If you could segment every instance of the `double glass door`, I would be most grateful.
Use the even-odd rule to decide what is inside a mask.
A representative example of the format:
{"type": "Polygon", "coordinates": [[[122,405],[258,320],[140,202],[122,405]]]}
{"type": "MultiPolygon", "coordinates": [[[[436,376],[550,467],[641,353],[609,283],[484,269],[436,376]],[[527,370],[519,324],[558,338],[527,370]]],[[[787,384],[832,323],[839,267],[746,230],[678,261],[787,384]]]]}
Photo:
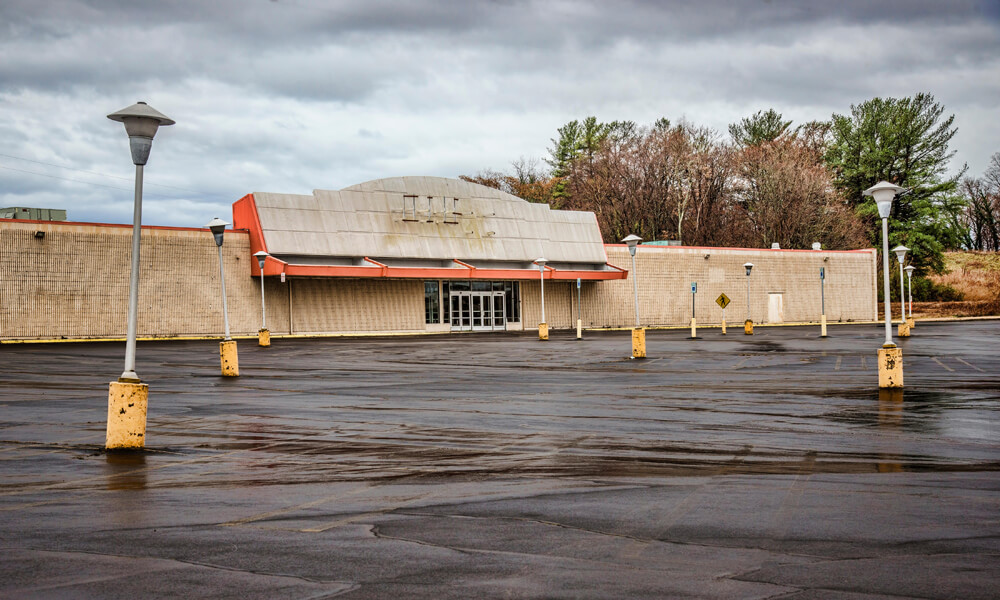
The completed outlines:
{"type": "Polygon", "coordinates": [[[506,320],[504,296],[503,291],[487,292],[463,291],[453,291],[450,295],[451,327],[452,331],[502,331],[506,329],[506,320]]]}

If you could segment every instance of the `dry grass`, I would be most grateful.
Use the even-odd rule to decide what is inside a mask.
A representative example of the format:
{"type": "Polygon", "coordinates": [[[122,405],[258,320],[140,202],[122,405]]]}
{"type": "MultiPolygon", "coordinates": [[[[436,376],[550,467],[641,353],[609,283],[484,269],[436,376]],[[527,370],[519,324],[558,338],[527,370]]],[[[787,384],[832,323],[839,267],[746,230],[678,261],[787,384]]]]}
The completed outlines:
{"type": "Polygon", "coordinates": [[[1000,253],[984,252],[947,252],[945,256],[947,272],[943,275],[930,277],[935,283],[949,285],[962,293],[964,300],[959,302],[914,303],[914,312],[916,317],[976,316],[1000,315],[1000,253]]]}

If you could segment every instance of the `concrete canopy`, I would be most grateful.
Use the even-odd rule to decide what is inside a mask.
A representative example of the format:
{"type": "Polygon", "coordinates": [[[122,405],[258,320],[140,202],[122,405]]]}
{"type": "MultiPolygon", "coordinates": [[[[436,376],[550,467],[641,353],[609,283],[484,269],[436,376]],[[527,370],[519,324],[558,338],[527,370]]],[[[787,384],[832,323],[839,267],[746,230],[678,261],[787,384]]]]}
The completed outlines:
{"type": "Polygon", "coordinates": [[[548,205],[531,203],[504,192],[462,180],[417,176],[373,180],[336,191],[316,189],[311,196],[255,192],[234,203],[234,227],[250,230],[252,251],[266,250],[271,256],[265,266],[265,275],[285,274],[302,276],[533,279],[539,275],[532,262],[541,255],[550,259],[545,276],[556,279],[621,279],[627,273],[609,265],[594,213],[550,209],[548,205]]]}

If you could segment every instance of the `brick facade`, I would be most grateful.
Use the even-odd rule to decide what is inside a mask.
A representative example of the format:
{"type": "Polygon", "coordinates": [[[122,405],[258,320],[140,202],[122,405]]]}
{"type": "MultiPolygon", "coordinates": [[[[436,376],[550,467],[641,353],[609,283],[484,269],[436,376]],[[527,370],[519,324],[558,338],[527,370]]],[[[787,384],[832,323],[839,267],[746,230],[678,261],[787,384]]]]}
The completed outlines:
{"type": "MultiPolygon", "coordinates": [[[[746,317],[746,279],[742,265],[748,261],[756,264],[751,277],[751,318],[756,322],[770,322],[769,307],[780,298],[783,322],[817,321],[820,313],[819,267],[826,268],[826,311],[829,322],[876,319],[875,251],[827,252],[639,246],[637,258],[641,321],[644,326],[688,324],[691,310],[690,282],[698,281],[697,312],[699,323],[719,323],[722,313],[714,301],[723,291],[733,300],[725,315],[729,323],[740,323],[746,317]]],[[[132,227],[67,223],[11,221],[0,221],[0,339],[120,338],[125,336],[132,227]]],[[[168,228],[143,228],[138,331],[140,336],[221,336],[223,330],[217,249],[208,230],[168,228]]],[[[422,280],[289,278],[285,283],[270,276],[265,282],[269,329],[276,334],[315,334],[349,332],[425,332],[422,280]]],[[[248,235],[241,231],[228,231],[223,248],[230,322],[233,335],[254,334],[260,326],[260,283],[250,272],[251,257],[248,235]]],[[[581,291],[584,327],[629,327],[634,321],[631,272],[628,280],[585,282],[581,291]]],[[[546,281],[546,318],[553,329],[576,327],[576,283],[546,281]]],[[[540,319],[538,280],[521,281],[522,323],[526,329],[535,328],[540,319]]],[[[607,246],[609,263],[631,270],[630,256],[625,246],[607,246]]]]}

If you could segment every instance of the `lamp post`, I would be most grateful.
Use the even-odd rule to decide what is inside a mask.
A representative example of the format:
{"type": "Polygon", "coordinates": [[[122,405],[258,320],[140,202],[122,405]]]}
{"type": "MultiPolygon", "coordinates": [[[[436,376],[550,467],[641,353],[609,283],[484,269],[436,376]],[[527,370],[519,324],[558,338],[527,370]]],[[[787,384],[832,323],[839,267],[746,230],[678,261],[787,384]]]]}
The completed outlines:
{"type": "Polygon", "coordinates": [[[266,313],[264,289],[264,267],[266,259],[269,255],[266,251],[261,250],[253,255],[257,260],[260,270],[261,298],[262,312],[262,323],[261,328],[258,333],[258,344],[262,347],[270,347],[270,335],[266,325],[266,313]]]}
{"type": "Polygon", "coordinates": [[[909,337],[910,333],[908,323],[906,316],[906,299],[905,292],[906,292],[903,267],[905,256],[910,249],[902,245],[893,248],[893,251],[896,255],[899,263],[900,285],[901,320],[897,330],[900,337],[909,337]]]}
{"type": "Polygon", "coordinates": [[[911,329],[915,326],[915,319],[913,318],[912,297],[912,275],[916,268],[912,265],[909,265],[903,269],[907,275],[909,303],[908,318],[908,324],[911,329]]]}
{"type": "Polygon", "coordinates": [[[212,231],[217,247],[219,260],[225,334],[225,338],[220,344],[221,375],[226,376],[239,376],[237,348],[236,343],[231,337],[228,314],[222,249],[225,227],[230,224],[216,217],[205,226],[212,231]]]}
{"type": "Polygon", "coordinates": [[[141,230],[141,209],[144,165],[147,163],[153,139],[159,127],[173,125],[174,121],[141,101],[133,105],[108,115],[107,118],[124,124],[129,140],[131,156],[136,169],[135,178],[131,263],[127,327],[126,352],[123,373],[116,382],[111,382],[109,386],[109,404],[106,443],[106,449],[142,448],[145,444],[145,431],[148,400],[148,385],[141,382],[135,371],[135,352],[136,342],[141,230]]]}
{"type": "Polygon", "coordinates": [[[541,292],[540,296],[541,300],[541,322],[539,325],[539,341],[548,341],[548,328],[545,317],[544,286],[544,272],[547,259],[540,257],[533,262],[539,267],[541,292]]]}
{"type": "Polygon", "coordinates": [[[902,352],[892,340],[889,273],[888,220],[891,211],[892,203],[896,196],[903,188],[882,180],[874,186],[864,191],[864,195],[872,196],[876,203],[879,215],[882,221],[883,255],[883,279],[885,330],[885,341],[882,348],[878,350],[879,366],[879,388],[890,388],[903,387],[902,352]]]}
{"type": "Polygon", "coordinates": [[[753,335],[753,323],[751,319],[750,306],[750,277],[754,264],[748,262],[743,265],[745,269],[745,273],[747,278],[747,315],[744,326],[744,331],[746,335],[753,335]]]}
{"type": "Polygon", "coordinates": [[[637,285],[636,256],[637,245],[640,243],[642,238],[633,234],[631,234],[620,240],[627,244],[631,258],[633,281],[635,326],[632,331],[632,358],[646,358],[645,332],[640,323],[638,293],[637,285]]]}

